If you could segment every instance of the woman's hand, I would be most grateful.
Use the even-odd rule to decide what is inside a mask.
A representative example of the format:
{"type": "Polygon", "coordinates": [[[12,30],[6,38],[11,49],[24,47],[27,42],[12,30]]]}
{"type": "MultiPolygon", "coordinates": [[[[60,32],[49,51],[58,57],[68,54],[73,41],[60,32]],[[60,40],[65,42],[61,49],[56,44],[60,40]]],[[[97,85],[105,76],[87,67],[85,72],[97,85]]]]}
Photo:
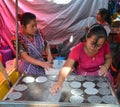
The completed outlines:
{"type": "Polygon", "coordinates": [[[101,76],[106,76],[106,75],[108,71],[108,67],[107,69],[106,65],[100,65],[102,66],[98,66],[100,67],[99,74],[101,76]]]}
{"type": "Polygon", "coordinates": [[[53,64],[53,59],[52,55],[48,55],[47,58],[48,62],[52,64],[53,64]]]}
{"type": "Polygon", "coordinates": [[[58,82],[56,82],[51,86],[50,91],[54,96],[62,87],[62,83],[58,82]]]}
{"type": "Polygon", "coordinates": [[[41,62],[43,63],[39,66],[41,66],[46,69],[51,68],[53,67],[51,63],[49,62],[41,62]]]}

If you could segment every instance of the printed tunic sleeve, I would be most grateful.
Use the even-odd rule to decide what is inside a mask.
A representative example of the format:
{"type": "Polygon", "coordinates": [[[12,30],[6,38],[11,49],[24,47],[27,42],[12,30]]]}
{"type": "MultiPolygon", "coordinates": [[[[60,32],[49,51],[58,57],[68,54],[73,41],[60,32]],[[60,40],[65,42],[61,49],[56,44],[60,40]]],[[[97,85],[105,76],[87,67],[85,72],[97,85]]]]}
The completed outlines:
{"type": "Polygon", "coordinates": [[[18,52],[21,53],[26,51],[25,46],[24,48],[24,43],[23,45],[20,41],[18,47],[18,52]]]}
{"type": "MultiPolygon", "coordinates": [[[[20,38],[18,38],[18,51],[19,53],[24,52],[26,51],[25,47],[23,41],[22,43],[20,38]]],[[[11,40],[12,44],[15,50],[16,48],[16,36],[13,36],[11,40]]]]}

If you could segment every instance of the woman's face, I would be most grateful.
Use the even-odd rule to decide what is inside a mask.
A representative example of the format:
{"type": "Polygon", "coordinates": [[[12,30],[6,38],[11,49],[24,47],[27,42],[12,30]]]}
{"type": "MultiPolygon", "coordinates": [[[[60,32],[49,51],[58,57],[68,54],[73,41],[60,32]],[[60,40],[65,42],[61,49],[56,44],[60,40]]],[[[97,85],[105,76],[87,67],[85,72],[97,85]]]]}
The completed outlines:
{"type": "Polygon", "coordinates": [[[96,16],[96,20],[99,21],[103,20],[102,19],[100,12],[98,11],[96,16]]]}
{"type": "Polygon", "coordinates": [[[36,34],[37,28],[37,23],[35,19],[34,20],[30,20],[30,22],[25,26],[23,26],[23,30],[25,34],[30,35],[32,36],[36,34]]]}
{"type": "Polygon", "coordinates": [[[91,37],[86,39],[86,46],[87,50],[90,54],[98,52],[99,49],[101,48],[105,41],[105,38],[99,38],[97,43],[95,44],[97,45],[94,45],[96,37],[97,36],[91,36],[91,37]]]}

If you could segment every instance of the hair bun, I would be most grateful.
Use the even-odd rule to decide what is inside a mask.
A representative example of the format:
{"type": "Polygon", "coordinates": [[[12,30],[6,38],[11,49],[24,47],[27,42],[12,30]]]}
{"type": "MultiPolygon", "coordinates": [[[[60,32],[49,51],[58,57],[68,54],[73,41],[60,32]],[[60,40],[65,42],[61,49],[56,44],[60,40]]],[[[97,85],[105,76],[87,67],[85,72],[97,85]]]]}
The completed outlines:
{"type": "Polygon", "coordinates": [[[18,14],[18,21],[20,21],[22,17],[22,15],[20,14],[18,14]]]}

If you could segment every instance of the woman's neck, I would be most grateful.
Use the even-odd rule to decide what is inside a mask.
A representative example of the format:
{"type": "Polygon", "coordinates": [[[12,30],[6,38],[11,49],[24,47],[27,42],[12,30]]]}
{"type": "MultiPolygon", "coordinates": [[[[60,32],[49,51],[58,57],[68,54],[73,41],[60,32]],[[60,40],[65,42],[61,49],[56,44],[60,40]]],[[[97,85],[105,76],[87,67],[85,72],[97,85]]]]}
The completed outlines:
{"type": "Polygon", "coordinates": [[[34,40],[33,36],[34,38],[34,36],[29,34],[25,32],[21,32],[27,37],[28,40],[29,38],[29,42],[30,40],[33,44],[34,40]]]}
{"type": "Polygon", "coordinates": [[[25,32],[21,32],[28,38],[30,38],[34,36],[25,32]]]}
{"type": "Polygon", "coordinates": [[[103,25],[107,23],[107,22],[103,20],[96,22],[100,24],[103,25]]]}
{"type": "Polygon", "coordinates": [[[98,51],[97,50],[91,53],[91,51],[90,53],[86,46],[84,46],[84,50],[87,55],[93,57],[98,51]]]}

